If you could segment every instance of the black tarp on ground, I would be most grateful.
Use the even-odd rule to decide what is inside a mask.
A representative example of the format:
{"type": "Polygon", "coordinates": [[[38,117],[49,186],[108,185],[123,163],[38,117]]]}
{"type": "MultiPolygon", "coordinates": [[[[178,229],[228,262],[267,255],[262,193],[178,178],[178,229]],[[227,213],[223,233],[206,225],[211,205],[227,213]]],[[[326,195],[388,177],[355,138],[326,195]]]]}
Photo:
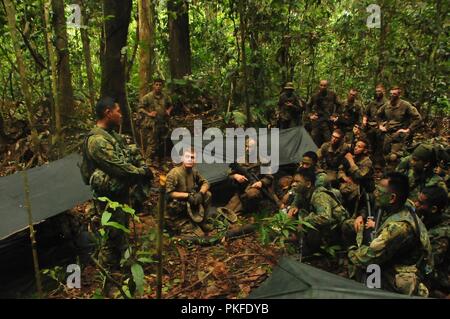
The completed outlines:
{"type": "MultiPolygon", "coordinates": [[[[64,158],[39,167],[33,168],[27,171],[29,183],[29,188],[31,205],[34,223],[38,223],[46,219],[69,209],[91,198],[91,192],[88,186],[83,183],[77,163],[80,161],[80,155],[73,154],[64,158]]],[[[0,240],[24,228],[28,227],[28,215],[25,207],[24,184],[23,174],[21,172],[0,178],[0,240]]]]}
{"type": "Polygon", "coordinates": [[[362,284],[316,268],[299,262],[291,257],[282,257],[270,276],[257,288],[250,293],[249,298],[254,299],[260,299],[264,298],[273,299],[362,299],[373,298],[380,299],[411,298],[404,295],[388,292],[378,289],[372,289],[368,288],[362,284]]]}

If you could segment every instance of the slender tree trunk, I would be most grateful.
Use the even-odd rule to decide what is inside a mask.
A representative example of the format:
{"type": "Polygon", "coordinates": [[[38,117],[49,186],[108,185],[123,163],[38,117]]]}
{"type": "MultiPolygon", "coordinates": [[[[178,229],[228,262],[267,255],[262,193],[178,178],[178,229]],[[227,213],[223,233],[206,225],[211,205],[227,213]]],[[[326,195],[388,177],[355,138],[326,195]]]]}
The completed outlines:
{"type": "Polygon", "coordinates": [[[27,109],[27,115],[28,121],[30,126],[33,150],[35,153],[38,152],[39,146],[39,141],[37,132],[35,124],[34,111],[32,104],[32,97],[27,77],[26,69],[24,60],[19,40],[20,39],[16,25],[16,11],[14,6],[11,0],[3,0],[5,7],[7,15],[9,30],[15,52],[18,69],[21,82],[21,88],[25,101],[25,105],[27,109]]]}
{"type": "Polygon", "coordinates": [[[64,7],[64,0],[52,0],[53,20],[53,26],[56,37],[55,42],[57,61],[56,63],[58,76],[58,103],[60,107],[60,111],[62,116],[62,122],[64,123],[72,117],[74,110],[74,102],[72,84],[72,77],[70,69],[69,52],[67,36],[66,21],[64,7]]]}
{"type": "Polygon", "coordinates": [[[152,0],[138,0],[139,28],[139,77],[140,81],[139,90],[139,97],[141,98],[148,93],[149,88],[154,71],[154,63],[155,31],[155,8],[152,0]]]}
{"type": "Polygon", "coordinates": [[[238,6],[239,15],[240,23],[241,57],[241,70],[243,87],[244,101],[244,109],[246,117],[247,127],[252,122],[250,109],[248,97],[248,83],[247,68],[246,45],[247,23],[245,5],[246,5],[243,1],[239,1],[238,6]]]}
{"type": "Polygon", "coordinates": [[[168,23],[169,31],[169,54],[171,77],[174,78],[181,78],[192,73],[191,66],[191,54],[189,30],[189,5],[187,0],[168,0],[167,4],[169,15],[168,23]]]}
{"type": "Polygon", "coordinates": [[[96,99],[94,79],[94,74],[92,64],[91,54],[90,43],[89,35],[87,26],[89,22],[89,17],[86,10],[85,1],[81,0],[76,0],[76,3],[80,6],[82,17],[81,21],[82,25],[80,32],[82,42],[83,52],[86,69],[87,78],[89,94],[90,103],[92,108],[95,108],[96,99]]]}
{"type": "MultiPolygon", "coordinates": [[[[61,133],[61,127],[60,106],[58,96],[57,66],[57,59],[55,49],[52,44],[52,36],[53,38],[50,22],[50,12],[51,0],[43,0],[44,24],[46,36],[46,47],[48,55],[50,66],[50,74],[51,86],[53,111],[53,115],[55,127],[54,141],[53,139],[52,144],[57,145],[62,148],[61,133]]],[[[59,147],[59,152],[61,150],[59,147]]]]}
{"type": "Polygon", "coordinates": [[[126,56],[126,52],[121,51],[127,44],[128,29],[131,16],[132,4],[132,0],[103,0],[103,11],[104,25],[101,42],[101,97],[111,96],[116,99],[120,105],[123,117],[123,128],[125,132],[131,132],[130,111],[126,94],[126,74],[125,70],[127,61],[126,56]]]}

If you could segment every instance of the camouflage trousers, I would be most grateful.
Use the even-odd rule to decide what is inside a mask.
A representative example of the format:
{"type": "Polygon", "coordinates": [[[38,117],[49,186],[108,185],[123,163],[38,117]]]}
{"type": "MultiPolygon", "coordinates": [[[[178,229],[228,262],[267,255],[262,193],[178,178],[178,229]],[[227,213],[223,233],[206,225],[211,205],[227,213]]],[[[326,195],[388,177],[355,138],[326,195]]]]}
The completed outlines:
{"type": "Polygon", "coordinates": [[[144,127],[141,131],[142,137],[145,147],[145,155],[146,159],[153,159],[157,157],[160,158],[164,157],[166,152],[165,147],[164,148],[169,131],[169,127],[168,124],[164,126],[158,126],[152,123],[144,127]]]}
{"type": "Polygon", "coordinates": [[[234,194],[225,207],[234,213],[252,213],[261,211],[262,206],[266,206],[266,202],[263,192],[259,189],[251,186],[247,186],[243,192],[238,192],[234,194]]]}
{"type": "Polygon", "coordinates": [[[331,133],[330,128],[327,122],[328,121],[317,121],[317,120],[311,122],[311,136],[313,140],[317,147],[319,147],[325,142],[329,141],[331,137],[331,133]]]}
{"type": "Polygon", "coordinates": [[[403,294],[413,296],[428,297],[429,293],[428,288],[422,282],[420,276],[418,275],[418,271],[417,266],[414,265],[410,266],[397,266],[389,271],[383,272],[383,268],[381,268],[382,278],[382,288],[403,294]]]}
{"type": "MultiPolygon", "coordinates": [[[[96,212],[96,221],[94,222],[93,229],[98,238],[104,237],[104,241],[100,245],[98,252],[98,259],[101,265],[107,269],[113,270],[120,268],[120,261],[124,253],[128,246],[128,234],[119,229],[107,226],[103,228],[105,232],[105,236],[100,236],[99,230],[101,225],[100,222],[105,207],[105,203],[94,199],[94,203],[96,212]]],[[[118,223],[128,228],[129,220],[129,214],[125,213],[119,208],[111,212],[113,213],[110,221],[118,223]]],[[[126,198],[120,199],[110,199],[122,203],[126,202],[126,198]]]]}
{"type": "Polygon", "coordinates": [[[185,235],[204,236],[211,226],[211,222],[208,215],[208,210],[210,206],[212,196],[210,192],[208,192],[204,195],[202,204],[204,209],[205,214],[205,218],[201,222],[197,223],[189,216],[187,206],[187,202],[180,200],[169,200],[167,207],[166,224],[168,229],[173,233],[185,235]]]}
{"type": "Polygon", "coordinates": [[[407,144],[409,140],[409,135],[402,133],[394,133],[390,134],[385,134],[383,140],[383,149],[384,159],[387,166],[388,171],[394,170],[400,161],[401,158],[406,155],[405,150],[407,144]]]}

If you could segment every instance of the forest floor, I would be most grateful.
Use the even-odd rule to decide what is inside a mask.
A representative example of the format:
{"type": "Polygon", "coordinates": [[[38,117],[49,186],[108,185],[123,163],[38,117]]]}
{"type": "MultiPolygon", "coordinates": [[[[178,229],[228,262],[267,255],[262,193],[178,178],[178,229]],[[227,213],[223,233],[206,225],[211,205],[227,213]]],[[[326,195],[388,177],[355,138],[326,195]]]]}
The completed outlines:
{"type": "MultiPolygon", "coordinates": [[[[171,238],[167,235],[164,240],[163,275],[162,298],[244,298],[248,296],[251,290],[258,286],[269,276],[280,257],[287,254],[294,256],[298,255],[291,244],[261,244],[260,232],[256,231],[245,236],[230,240],[224,239],[215,245],[209,246],[189,245],[171,238]]],[[[43,143],[42,157],[34,157],[30,152],[30,141],[28,136],[22,137],[18,136],[17,140],[2,150],[5,155],[0,165],[0,176],[5,176],[14,172],[19,168],[31,167],[48,160],[48,144],[43,143]]],[[[82,288],[68,290],[61,285],[57,290],[47,292],[47,298],[96,298],[101,297],[100,293],[102,284],[100,272],[93,264],[88,264],[82,270],[82,288]]],[[[302,261],[318,268],[346,277],[347,273],[346,265],[343,258],[327,258],[323,256],[315,257],[302,261]]],[[[144,240],[155,242],[157,223],[155,211],[140,218],[141,222],[136,225],[135,243],[144,240]]],[[[140,298],[155,298],[157,289],[156,274],[156,267],[153,263],[145,267],[145,289],[140,298]]],[[[83,131],[87,130],[88,124],[81,129],[68,134],[67,140],[71,143],[65,147],[74,151],[78,149],[81,144],[83,131]]],[[[204,113],[201,117],[204,121],[203,126],[214,126],[222,121],[221,117],[213,113],[204,113]]],[[[199,114],[193,114],[186,116],[179,116],[176,120],[180,126],[192,127],[193,120],[199,118],[199,114]]],[[[87,209],[87,203],[73,208],[71,212],[77,214],[83,214],[87,209]]],[[[254,222],[250,217],[242,217],[240,223],[244,224],[254,222]]],[[[130,274],[118,274],[112,275],[120,281],[130,274]]],[[[155,179],[155,188],[159,175],[165,173],[159,170],[155,179]]],[[[157,203],[156,194],[149,201],[157,203]]],[[[113,297],[121,297],[117,291],[113,297]]],[[[445,123],[448,132],[448,118],[445,123]]],[[[337,255],[342,257],[343,253],[337,255]]]]}

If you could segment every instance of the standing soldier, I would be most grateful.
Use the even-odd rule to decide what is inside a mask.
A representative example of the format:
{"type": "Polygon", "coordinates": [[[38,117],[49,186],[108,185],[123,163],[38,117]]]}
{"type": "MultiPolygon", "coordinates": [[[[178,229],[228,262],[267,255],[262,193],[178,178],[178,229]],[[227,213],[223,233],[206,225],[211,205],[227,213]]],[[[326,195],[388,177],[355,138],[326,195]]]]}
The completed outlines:
{"type": "Polygon", "coordinates": [[[182,164],[173,168],[167,175],[166,186],[166,192],[168,195],[168,201],[167,218],[168,226],[171,231],[185,235],[203,236],[205,232],[211,231],[211,225],[208,221],[208,211],[212,196],[209,190],[209,184],[206,179],[201,176],[195,166],[195,151],[193,148],[184,151],[182,164]]]}
{"type": "Polygon", "coordinates": [[[377,84],[375,91],[375,99],[369,102],[364,112],[362,122],[362,126],[365,132],[371,146],[373,154],[377,158],[382,155],[381,149],[382,145],[377,129],[378,125],[377,120],[377,113],[380,108],[387,102],[385,95],[385,87],[381,84],[377,84]]]}
{"type": "Polygon", "coordinates": [[[343,104],[338,116],[332,116],[332,121],[334,120],[335,124],[344,132],[345,136],[347,142],[351,142],[353,130],[354,125],[361,123],[362,117],[363,107],[359,100],[357,100],[358,93],[356,89],[350,89],[347,99],[343,104]]]}
{"type": "Polygon", "coordinates": [[[278,127],[282,129],[298,126],[301,122],[302,117],[305,106],[304,101],[299,98],[294,92],[294,87],[292,82],[287,82],[284,88],[284,92],[280,95],[278,104],[279,108],[278,117],[278,127]]]}
{"type": "Polygon", "coordinates": [[[146,143],[146,159],[155,159],[157,162],[165,156],[165,144],[169,131],[169,117],[173,108],[171,99],[161,91],[165,82],[162,79],[158,78],[153,81],[152,91],[143,97],[140,102],[138,111],[142,120],[143,133],[141,132],[146,143]]]}
{"type": "Polygon", "coordinates": [[[377,113],[377,117],[379,121],[379,129],[382,134],[384,134],[383,149],[385,156],[386,163],[390,166],[395,168],[398,161],[404,154],[404,149],[406,144],[409,140],[413,133],[417,130],[421,123],[422,118],[417,109],[408,102],[400,98],[401,90],[399,87],[395,86],[390,90],[390,100],[380,107],[377,113]]]}
{"type": "Polygon", "coordinates": [[[426,227],[410,206],[406,204],[409,193],[408,181],[405,175],[398,173],[390,173],[380,182],[375,193],[377,205],[381,209],[382,223],[376,222],[375,238],[367,245],[361,245],[358,249],[349,251],[348,256],[353,269],[365,273],[368,265],[375,264],[380,266],[381,280],[381,288],[387,290],[410,295],[428,296],[428,290],[421,281],[432,270],[433,262],[431,254],[431,246],[426,227]]]}
{"type": "Polygon", "coordinates": [[[331,135],[330,131],[329,122],[331,115],[336,113],[340,108],[341,105],[335,92],[328,89],[328,80],[321,80],[319,86],[319,92],[313,95],[307,105],[307,109],[309,113],[309,118],[311,121],[311,136],[317,146],[321,146],[324,142],[329,140],[331,135]]]}
{"type": "MultiPolygon", "coordinates": [[[[81,171],[84,181],[90,185],[93,191],[96,209],[98,213],[104,212],[105,204],[95,199],[106,195],[110,200],[129,205],[131,188],[143,183],[149,183],[154,176],[142,159],[132,158],[133,150],[128,147],[122,137],[114,131],[120,125],[122,117],[119,105],[111,98],[100,99],[96,106],[97,124],[86,137],[83,148],[83,162],[81,166],[81,171]]],[[[100,248],[99,259],[101,264],[110,269],[118,268],[123,252],[125,251],[127,238],[123,231],[109,226],[106,230],[106,243],[100,248]]],[[[110,220],[128,227],[128,215],[120,209],[115,209],[110,220]]]]}

